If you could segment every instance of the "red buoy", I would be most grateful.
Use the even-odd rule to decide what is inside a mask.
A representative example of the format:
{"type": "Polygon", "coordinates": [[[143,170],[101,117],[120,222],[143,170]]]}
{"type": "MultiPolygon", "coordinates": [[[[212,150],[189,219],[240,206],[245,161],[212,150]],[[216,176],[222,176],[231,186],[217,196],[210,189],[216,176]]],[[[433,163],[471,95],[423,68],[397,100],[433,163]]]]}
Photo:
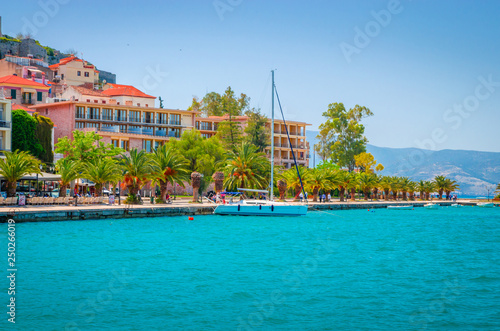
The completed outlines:
{"type": "Polygon", "coordinates": [[[192,217],[188,217],[188,221],[189,220],[191,221],[195,219],[192,217]]]}

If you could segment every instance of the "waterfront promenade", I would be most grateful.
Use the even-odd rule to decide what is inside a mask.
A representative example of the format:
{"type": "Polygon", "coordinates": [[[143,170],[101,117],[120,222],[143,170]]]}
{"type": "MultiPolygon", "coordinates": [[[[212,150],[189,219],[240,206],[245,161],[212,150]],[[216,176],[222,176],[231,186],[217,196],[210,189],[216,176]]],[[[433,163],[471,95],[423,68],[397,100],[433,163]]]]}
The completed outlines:
{"type": "MultiPolygon", "coordinates": [[[[171,204],[150,204],[148,199],[143,205],[135,205],[119,204],[110,205],[106,204],[92,205],[59,205],[37,206],[4,206],[0,207],[0,222],[4,222],[11,217],[18,222],[49,221],[74,220],[99,219],[114,219],[125,218],[173,216],[206,215],[212,214],[215,205],[205,202],[203,204],[195,203],[191,203],[189,198],[179,198],[171,204]]],[[[341,202],[335,199],[335,201],[323,203],[315,202],[309,202],[309,211],[320,210],[373,209],[396,205],[412,205],[415,207],[422,207],[430,201],[386,201],[382,200],[374,201],[367,201],[361,200],[341,202]]],[[[456,202],[462,205],[476,206],[477,201],[471,200],[460,200],[456,202]]],[[[433,202],[444,206],[449,206],[455,202],[434,200],[433,202]]]]}

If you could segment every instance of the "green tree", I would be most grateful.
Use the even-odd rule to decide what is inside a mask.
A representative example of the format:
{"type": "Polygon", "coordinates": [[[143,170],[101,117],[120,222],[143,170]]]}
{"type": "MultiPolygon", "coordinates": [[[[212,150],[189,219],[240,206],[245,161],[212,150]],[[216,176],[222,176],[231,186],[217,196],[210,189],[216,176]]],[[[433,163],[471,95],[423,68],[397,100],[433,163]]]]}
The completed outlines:
{"type": "Polygon", "coordinates": [[[500,198],[500,182],[498,185],[497,183],[496,191],[493,193],[497,193],[497,196],[494,198],[500,198]]]}
{"type": "Polygon", "coordinates": [[[35,155],[44,163],[53,164],[54,155],[52,149],[52,132],[54,125],[50,118],[35,113],[34,117],[37,122],[35,131],[35,135],[37,142],[41,145],[42,149],[38,155],[35,155]]]}
{"type": "Polygon", "coordinates": [[[101,141],[102,137],[93,131],[84,132],[76,129],[73,133],[73,139],[65,137],[59,139],[58,143],[55,144],[55,152],[60,153],[72,160],[78,160],[85,162],[97,158],[117,156],[124,152],[123,149],[116,147],[111,144],[106,144],[101,141]]]}
{"type": "Polygon", "coordinates": [[[14,151],[18,150],[21,151],[25,151],[36,157],[43,154],[43,146],[39,143],[37,138],[35,134],[37,126],[37,120],[22,109],[12,110],[12,150],[14,151]]]}
{"type": "Polygon", "coordinates": [[[441,200],[446,186],[446,177],[441,175],[439,176],[435,176],[434,181],[436,189],[438,190],[439,200],[441,200]]]}
{"type": "Polygon", "coordinates": [[[245,115],[249,117],[247,126],[244,131],[245,135],[243,140],[256,146],[259,152],[263,152],[266,147],[270,145],[270,134],[269,130],[266,126],[267,122],[267,117],[261,114],[259,110],[251,110],[246,111],[245,115]]]}
{"type": "Polygon", "coordinates": [[[247,143],[243,143],[234,151],[229,151],[228,156],[224,163],[223,171],[226,177],[224,183],[227,189],[233,190],[237,188],[262,189],[267,188],[270,179],[268,175],[270,174],[270,163],[263,152],[258,152],[256,147],[247,143]]]}
{"type": "Polygon", "coordinates": [[[137,149],[133,149],[128,153],[131,155],[122,154],[121,162],[124,173],[124,183],[129,191],[128,203],[138,203],[139,201],[137,195],[139,191],[148,181],[148,177],[155,171],[150,154],[146,153],[145,150],[137,151],[137,149]]]}
{"type": "Polygon", "coordinates": [[[241,93],[239,97],[235,97],[235,92],[229,86],[222,95],[216,92],[211,92],[206,94],[201,101],[196,98],[193,98],[192,105],[187,109],[191,111],[200,111],[206,116],[222,116],[227,115],[238,116],[243,114],[250,104],[250,98],[246,96],[246,94],[241,93]]]}
{"type": "Polygon", "coordinates": [[[450,196],[451,192],[452,192],[459,189],[459,184],[454,180],[447,178],[445,181],[444,190],[446,194],[446,198],[450,200],[450,196]]]}
{"type": "Polygon", "coordinates": [[[364,196],[364,200],[368,200],[369,195],[371,191],[376,185],[376,177],[374,174],[363,172],[356,174],[357,187],[362,191],[364,196]]]}
{"type": "Polygon", "coordinates": [[[89,180],[95,183],[95,187],[96,195],[101,197],[102,189],[104,184],[109,182],[115,184],[122,178],[122,173],[116,159],[110,158],[102,157],[104,158],[98,158],[90,159],[82,163],[82,171],[80,175],[81,177],[89,180]]]}
{"type": "Polygon", "coordinates": [[[381,189],[384,193],[384,200],[388,200],[389,198],[389,193],[391,189],[391,177],[387,176],[382,176],[379,181],[378,184],[379,189],[381,189]]]}
{"type": "Polygon", "coordinates": [[[4,179],[7,183],[7,197],[14,197],[16,192],[17,185],[17,181],[26,175],[36,173],[40,174],[40,161],[25,151],[20,151],[16,150],[15,152],[4,151],[5,158],[0,158],[0,175],[4,177],[4,179]]]}
{"type": "Polygon", "coordinates": [[[283,179],[287,182],[289,188],[293,188],[294,201],[299,201],[299,196],[302,191],[301,181],[304,188],[310,187],[313,183],[313,179],[311,169],[302,166],[298,166],[298,174],[297,172],[297,168],[293,167],[282,172],[279,177],[283,179]],[[298,177],[300,173],[300,178],[298,177]]]}
{"type": "Polygon", "coordinates": [[[377,164],[377,162],[374,158],[374,157],[371,153],[363,152],[359,154],[354,156],[355,162],[355,164],[361,171],[369,173],[374,173],[374,171],[380,171],[384,169],[383,165],[381,164],[377,164]]]}
{"type": "Polygon", "coordinates": [[[354,170],[355,164],[354,156],[366,151],[366,147],[367,139],[364,135],[364,127],[360,122],[362,118],[373,115],[373,114],[368,108],[357,105],[353,108],[347,111],[342,103],[331,103],[327,111],[322,114],[327,119],[325,123],[321,124],[319,128],[321,133],[318,139],[329,139],[321,148],[330,148],[330,151],[324,151],[325,155],[331,151],[331,159],[342,167],[347,167],[349,171],[354,170]]]}
{"type": "Polygon", "coordinates": [[[151,174],[152,183],[158,183],[160,187],[161,197],[162,202],[166,204],[167,186],[169,182],[172,186],[176,183],[183,187],[185,186],[183,181],[188,181],[190,172],[188,169],[189,164],[188,161],[171,146],[166,144],[155,149],[152,155],[152,165],[154,170],[151,174]]]}
{"type": "Polygon", "coordinates": [[[61,177],[59,192],[59,197],[66,197],[66,190],[69,186],[73,180],[75,180],[80,177],[81,167],[80,162],[71,160],[67,158],[61,158],[56,163],[56,171],[61,177]]]}
{"type": "MultiPolygon", "coordinates": [[[[330,190],[335,188],[334,179],[336,172],[333,170],[324,170],[319,168],[310,169],[310,174],[309,178],[308,189],[312,189],[313,197],[313,202],[318,202],[318,196],[321,190],[330,190]]],[[[296,168],[291,168],[294,170],[296,168]]]]}

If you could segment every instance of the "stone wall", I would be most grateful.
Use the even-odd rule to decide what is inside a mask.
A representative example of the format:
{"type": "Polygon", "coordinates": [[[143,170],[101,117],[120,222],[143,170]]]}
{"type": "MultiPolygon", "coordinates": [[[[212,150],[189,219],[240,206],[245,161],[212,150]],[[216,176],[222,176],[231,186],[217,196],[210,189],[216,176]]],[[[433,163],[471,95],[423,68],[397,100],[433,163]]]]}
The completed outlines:
{"type": "Polygon", "coordinates": [[[46,62],[47,62],[48,58],[47,56],[47,52],[44,48],[39,45],[37,45],[35,40],[33,39],[22,39],[19,48],[19,56],[23,57],[27,57],[30,53],[34,58],[41,59],[46,62]]]}
{"type": "Polygon", "coordinates": [[[7,54],[10,54],[18,56],[19,52],[20,43],[19,42],[11,41],[0,40],[0,59],[4,58],[7,54]]]}

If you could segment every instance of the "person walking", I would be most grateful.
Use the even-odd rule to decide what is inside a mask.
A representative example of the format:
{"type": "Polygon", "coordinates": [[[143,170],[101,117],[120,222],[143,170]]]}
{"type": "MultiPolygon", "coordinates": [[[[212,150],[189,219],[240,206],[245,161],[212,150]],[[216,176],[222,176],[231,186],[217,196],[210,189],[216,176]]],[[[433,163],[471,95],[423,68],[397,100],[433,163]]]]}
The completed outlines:
{"type": "Polygon", "coordinates": [[[323,192],[322,198],[323,202],[326,202],[326,196],[323,192]]]}
{"type": "Polygon", "coordinates": [[[331,202],[331,195],[329,191],[327,198],[327,202],[331,202]]]}

